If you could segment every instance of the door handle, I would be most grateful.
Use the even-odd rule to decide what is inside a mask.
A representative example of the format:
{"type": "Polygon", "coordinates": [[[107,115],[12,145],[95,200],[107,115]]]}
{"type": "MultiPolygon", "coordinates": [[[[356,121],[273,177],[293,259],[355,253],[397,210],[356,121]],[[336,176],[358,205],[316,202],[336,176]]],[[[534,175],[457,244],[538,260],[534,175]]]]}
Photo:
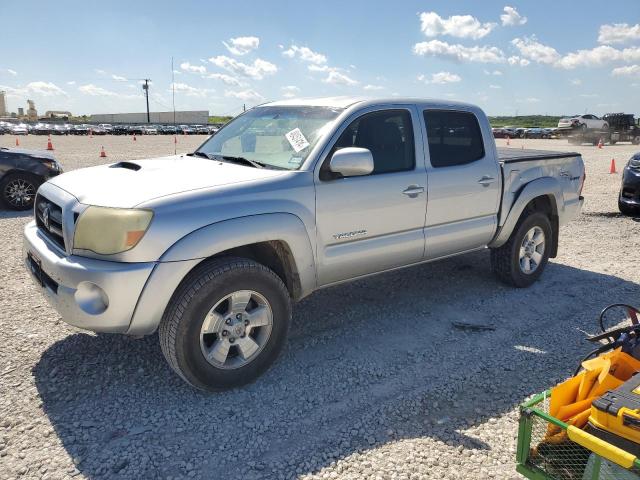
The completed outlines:
{"type": "Polygon", "coordinates": [[[495,180],[494,178],[487,175],[483,175],[477,182],[485,187],[488,187],[490,184],[495,182],[495,180]]]}
{"type": "Polygon", "coordinates": [[[414,198],[418,196],[419,194],[424,193],[424,187],[423,187],[416,185],[411,185],[405,189],[402,193],[405,195],[409,196],[410,198],[414,198]]]}

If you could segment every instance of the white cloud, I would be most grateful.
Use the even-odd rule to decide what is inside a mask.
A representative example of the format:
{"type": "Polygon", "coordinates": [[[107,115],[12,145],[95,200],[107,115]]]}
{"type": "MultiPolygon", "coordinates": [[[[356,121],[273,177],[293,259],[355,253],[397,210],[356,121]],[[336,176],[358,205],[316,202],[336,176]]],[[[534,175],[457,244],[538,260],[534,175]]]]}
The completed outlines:
{"type": "Polygon", "coordinates": [[[539,103],[541,100],[539,98],[533,97],[529,97],[524,99],[518,100],[516,100],[516,102],[521,103],[539,103]]]}
{"type": "Polygon", "coordinates": [[[628,62],[640,60],[640,47],[631,47],[620,50],[610,46],[604,45],[599,46],[592,49],[587,49],[569,53],[563,56],[559,54],[555,48],[542,44],[534,37],[527,38],[517,38],[512,40],[512,44],[519,50],[521,55],[527,59],[538,63],[552,65],[560,68],[571,69],[578,67],[591,67],[600,66],[617,61],[628,62]]]}
{"type": "Polygon", "coordinates": [[[640,65],[635,64],[633,65],[626,66],[615,68],[612,71],[612,75],[615,76],[636,75],[640,75],[640,65]]]}
{"type": "Polygon", "coordinates": [[[227,97],[236,98],[245,101],[255,101],[255,102],[263,100],[264,97],[254,90],[250,89],[241,91],[229,90],[225,91],[225,96],[227,97]]]}
{"type": "Polygon", "coordinates": [[[496,85],[493,84],[489,85],[489,88],[494,89],[499,89],[503,88],[499,85],[496,85]]]}
{"type": "Polygon", "coordinates": [[[231,54],[241,56],[246,54],[258,48],[260,41],[258,37],[252,36],[247,36],[245,37],[240,37],[232,38],[227,42],[222,42],[227,49],[231,54]]]}
{"type": "Polygon", "coordinates": [[[580,79],[572,79],[571,78],[570,83],[575,86],[579,86],[582,85],[582,80],[580,79]]]}
{"type": "Polygon", "coordinates": [[[527,18],[520,15],[514,7],[509,6],[505,6],[503,10],[505,13],[500,16],[501,21],[503,26],[516,26],[523,25],[527,22],[527,18]]]}
{"type": "Polygon", "coordinates": [[[443,84],[460,82],[461,78],[459,75],[444,71],[431,74],[430,78],[422,74],[418,76],[418,80],[426,83],[437,84],[443,84]]]}
{"type": "Polygon", "coordinates": [[[182,93],[187,96],[196,97],[205,97],[214,90],[210,89],[206,89],[194,87],[189,85],[185,83],[176,82],[169,85],[169,91],[175,90],[175,92],[182,93]]]}
{"type": "Polygon", "coordinates": [[[192,73],[205,74],[206,72],[206,67],[202,65],[192,65],[188,62],[184,62],[180,64],[180,68],[185,71],[192,73]]]}
{"type": "Polygon", "coordinates": [[[281,87],[282,92],[282,96],[286,98],[292,98],[297,96],[300,91],[299,87],[291,85],[292,86],[285,86],[281,87]]]}
{"type": "Polygon", "coordinates": [[[636,61],[640,61],[640,47],[632,47],[621,50],[608,46],[603,45],[589,50],[581,50],[565,55],[556,65],[562,68],[570,69],[582,66],[590,67],[599,66],[618,61],[627,62],[636,61]]]}
{"type": "Polygon", "coordinates": [[[242,63],[232,58],[221,55],[219,56],[209,58],[209,61],[220,68],[241,76],[248,77],[259,80],[265,77],[263,76],[275,74],[278,69],[276,65],[267,61],[257,58],[253,63],[249,64],[242,63]]]}
{"type": "Polygon", "coordinates": [[[222,81],[224,84],[232,86],[241,86],[245,84],[239,80],[232,76],[226,74],[216,73],[210,73],[206,78],[222,81]]]}
{"type": "Polygon", "coordinates": [[[327,65],[318,65],[312,64],[308,66],[308,70],[312,72],[325,72],[335,70],[335,68],[330,67],[327,65]]]}
{"type": "Polygon", "coordinates": [[[435,12],[420,12],[421,28],[422,32],[428,37],[435,37],[441,35],[449,35],[454,37],[463,38],[479,39],[489,34],[498,24],[492,23],[482,23],[477,19],[470,15],[454,15],[448,18],[441,17],[435,12]]]}
{"type": "Polygon", "coordinates": [[[534,37],[523,38],[514,38],[511,43],[518,49],[522,57],[538,63],[547,64],[554,64],[559,61],[561,57],[557,50],[552,47],[542,44],[534,37]]]}
{"type": "Polygon", "coordinates": [[[303,61],[316,65],[322,65],[327,63],[327,57],[323,54],[313,51],[307,47],[301,47],[296,45],[292,45],[281,53],[288,58],[298,58],[303,61]]]}
{"type": "Polygon", "coordinates": [[[363,89],[367,91],[377,91],[382,90],[386,87],[380,85],[368,84],[364,86],[363,89]]]}
{"type": "Polygon", "coordinates": [[[627,42],[640,40],[640,24],[638,24],[631,26],[626,23],[616,24],[611,25],[607,24],[601,26],[599,30],[598,42],[604,44],[627,43],[627,42]]]}
{"type": "Polygon", "coordinates": [[[503,75],[503,72],[499,70],[490,71],[486,70],[484,70],[484,74],[486,75],[501,76],[503,75]]]}
{"type": "Polygon", "coordinates": [[[76,84],[76,81],[70,81],[66,82],[66,84],[72,86],[76,84]]]}
{"type": "Polygon", "coordinates": [[[530,62],[528,59],[522,58],[518,56],[510,56],[507,60],[510,65],[515,65],[526,66],[530,64],[530,62]]]}
{"type": "Polygon", "coordinates": [[[8,73],[13,76],[17,76],[17,71],[16,71],[12,69],[6,69],[7,73],[8,73]]]}
{"type": "Polygon", "coordinates": [[[346,75],[334,70],[329,72],[328,76],[323,81],[323,82],[331,84],[339,85],[354,86],[358,84],[359,82],[353,79],[346,75]]]}
{"type": "Polygon", "coordinates": [[[127,82],[128,80],[128,79],[122,76],[117,75],[113,74],[112,73],[111,77],[113,80],[121,82],[127,82]]]}
{"type": "Polygon", "coordinates": [[[432,40],[425,42],[421,42],[414,45],[413,50],[415,54],[423,56],[432,56],[462,62],[462,61],[488,63],[499,63],[505,61],[504,53],[498,47],[480,46],[467,47],[459,44],[451,44],[437,40],[432,40]]]}
{"type": "Polygon", "coordinates": [[[50,82],[38,81],[34,81],[36,82],[31,82],[26,85],[26,89],[28,93],[30,93],[47,97],[50,96],[57,96],[61,95],[66,97],[67,93],[56,85],[50,82]]]}
{"type": "Polygon", "coordinates": [[[101,87],[97,86],[93,84],[86,84],[77,88],[81,93],[92,96],[96,96],[115,97],[120,95],[115,92],[107,90],[101,87]]]}

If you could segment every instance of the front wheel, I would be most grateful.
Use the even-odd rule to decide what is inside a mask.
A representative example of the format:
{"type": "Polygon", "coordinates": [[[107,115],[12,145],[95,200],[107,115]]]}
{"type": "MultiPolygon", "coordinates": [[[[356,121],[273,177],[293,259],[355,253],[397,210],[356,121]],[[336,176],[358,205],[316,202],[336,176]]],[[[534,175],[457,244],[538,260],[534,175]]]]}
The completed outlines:
{"type": "Polygon", "coordinates": [[[217,391],[241,386],[253,381],[268,369],[278,356],[286,340],[291,316],[291,305],[288,291],[280,278],[268,268],[250,259],[226,257],[205,262],[197,267],[188,275],[174,294],[166,310],[160,325],[159,334],[162,350],[170,366],[186,381],[193,386],[202,390],[217,391]]]}
{"type": "Polygon", "coordinates": [[[532,285],[542,274],[547,264],[553,241],[551,225],[548,216],[539,212],[534,212],[525,215],[520,219],[507,243],[500,247],[491,250],[491,263],[492,269],[499,279],[509,285],[522,288],[532,285]]]}
{"type": "Polygon", "coordinates": [[[0,191],[3,203],[9,208],[13,210],[28,210],[32,208],[37,190],[42,181],[38,177],[25,173],[17,172],[19,173],[8,174],[0,183],[0,191]]]}
{"type": "Polygon", "coordinates": [[[623,215],[632,217],[636,217],[640,215],[640,211],[637,207],[631,206],[623,202],[619,199],[618,202],[618,206],[619,210],[623,215]]]}

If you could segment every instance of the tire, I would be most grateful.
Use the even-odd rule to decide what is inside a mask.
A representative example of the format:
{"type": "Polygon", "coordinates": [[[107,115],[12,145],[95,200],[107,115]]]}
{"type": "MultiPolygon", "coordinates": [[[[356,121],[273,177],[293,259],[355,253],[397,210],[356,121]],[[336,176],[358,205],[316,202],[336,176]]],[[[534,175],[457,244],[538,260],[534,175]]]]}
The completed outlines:
{"type": "Polygon", "coordinates": [[[582,126],[580,127],[583,133],[587,131],[588,128],[586,124],[584,123],[580,125],[582,126]]]}
{"type": "Polygon", "coordinates": [[[628,205],[618,200],[618,206],[619,210],[623,215],[632,217],[636,217],[640,215],[640,210],[637,208],[628,205]]]}
{"type": "MultiPolygon", "coordinates": [[[[493,271],[500,280],[506,284],[523,289],[533,284],[542,274],[548,262],[549,254],[553,247],[553,238],[551,226],[549,219],[546,215],[540,212],[525,212],[516,225],[509,240],[502,246],[491,250],[491,266],[493,271]],[[542,253],[538,247],[533,248],[542,255],[535,269],[527,273],[521,264],[521,247],[527,235],[536,229],[542,232],[544,244],[542,253]]],[[[531,257],[529,266],[533,267],[532,259],[531,257]]]]}
{"type": "Polygon", "coordinates": [[[282,280],[270,269],[252,260],[234,257],[224,257],[203,262],[187,275],[172,297],[160,323],[159,336],[162,351],[172,369],[189,384],[198,389],[210,391],[219,391],[237,387],[253,382],[271,366],[283,348],[288,332],[291,316],[291,304],[289,294],[282,280]],[[231,312],[231,300],[225,300],[228,296],[252,292],[246,308],[250,315],[256,308],[269,307],[272,322],[265,337],[267,326],[247,328],[244,335],[240,332],[249,321],[240,319],[236,322],[237,315],[231,312]],[[218,362],[211,353],[216,345],[227,345],[223,363],[218,362]],[[261,347],[246,358],[241,347],[248,340],[261,347]],[[206,325],[219,325],[215,333],[203,333],[206,325]],[[210,320],[212,316],[218,315],[219,321],[210,320]],[[251,310],[253,304],[258,306],[251,310]],[[210,358],[204,356],[206,351],[210,358]]]}
{"type": "Polygon", "coordinates": [[[10,209],[20,211],[32,209],[36,193],[42,181],[39,177],[26,173],[18,172],[6,175],[0,183],[0,193],[3,204],[10,209]]]}
{"type": "Polygon", "coordinates": [[[638,136],[633,137],[632,142],[633,145],[640,145],[640,135],[636,135],[638,136]]]}

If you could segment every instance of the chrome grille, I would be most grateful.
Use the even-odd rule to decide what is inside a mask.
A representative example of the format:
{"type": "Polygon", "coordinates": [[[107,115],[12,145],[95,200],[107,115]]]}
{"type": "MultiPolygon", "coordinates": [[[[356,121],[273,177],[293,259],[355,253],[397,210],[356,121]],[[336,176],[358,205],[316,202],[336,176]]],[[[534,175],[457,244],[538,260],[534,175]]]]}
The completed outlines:
{"type": "Polygon", "coordinates": [[[65,250],[64,234],[63,233],[62,208],[42,195],[38,194],[35,203],[35,209],[36,223],[40,230],[52,241],[62,249],[65,250]]]}

